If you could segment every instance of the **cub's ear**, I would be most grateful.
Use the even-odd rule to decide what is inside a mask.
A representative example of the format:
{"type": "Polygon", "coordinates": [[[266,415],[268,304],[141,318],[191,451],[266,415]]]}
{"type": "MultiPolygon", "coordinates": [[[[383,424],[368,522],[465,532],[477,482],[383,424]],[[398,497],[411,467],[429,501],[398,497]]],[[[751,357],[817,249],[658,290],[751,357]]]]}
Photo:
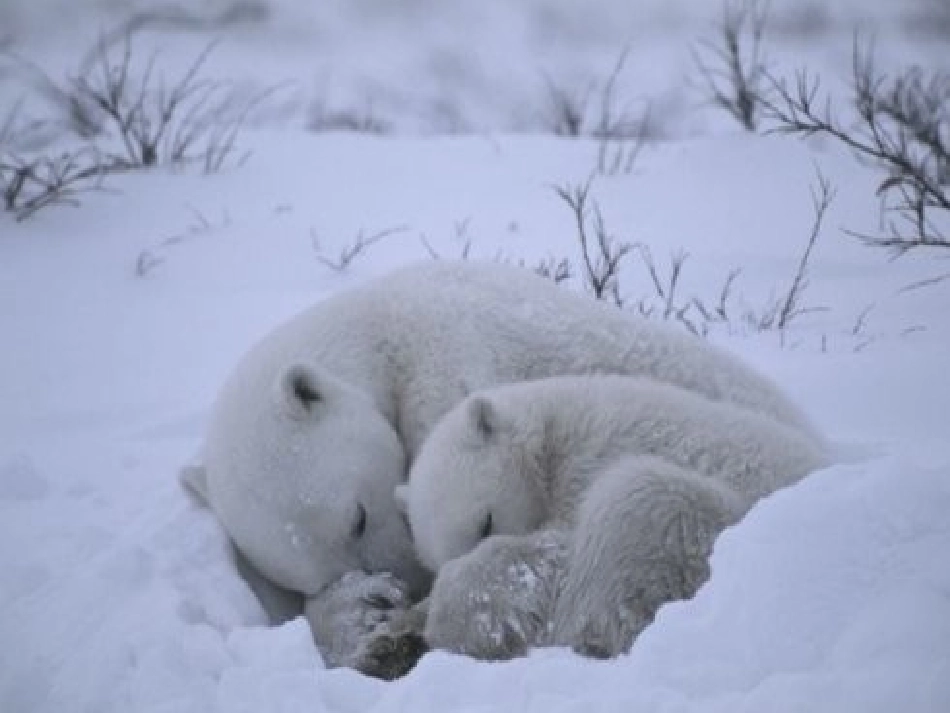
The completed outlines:
{"type": "Polygon", "coordinates": [[[302,421],[313,418],[320,403],[324,400],[323,385],[315,369],[307,365],[301,364],[294,364],[288,368],[278,377],[277,388],[277,396],[279,404],[284,407],[291,418],[302,421]]]}
{"type": "Polygon", "coordinates": [[[487,396],[475,396],[470,398],[467,408],[469,421],[477,434],[487,440],[495,436],[499,431],[502,425],[502,419],[497,409],[487,396]]]}
{"type": "Polygon", "coordinates": [[[408,484],[400,484],[395,487],[394,492],[394,497],[397,508],[404,516],[408,514],[408,484]]]}
{"type": "Polygon", "coordinates": [[[207,472],[205,466],[201,464],[185,465],[179,473],[179,479],[181,483],[187,491],[196,501],[205,506],[209,505],[207,478],[207,472]]]}

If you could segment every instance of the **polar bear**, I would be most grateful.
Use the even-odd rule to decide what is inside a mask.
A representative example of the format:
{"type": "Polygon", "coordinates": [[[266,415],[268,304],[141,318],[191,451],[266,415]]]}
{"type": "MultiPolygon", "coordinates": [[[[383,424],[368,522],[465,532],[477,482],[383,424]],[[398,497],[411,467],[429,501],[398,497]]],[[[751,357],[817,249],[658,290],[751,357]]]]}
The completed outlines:
{"type": "Polygon", "coordinates": [[[407,484],[397,487],[396,500],[406,512],[420,558],[437,575],[423,637],[432,645],[495,660],[521,654],[531,645],[564,644],[589,655],[610,657],[625,651],[663,602],[691,597],[708,575],[708,559],[714,540],[723,529],[738,521],[758,500],[829,463],[828,449],[819,437],[759,413],[652,380],[620,376],[564,376],[501,386],[470,396],[441,419],[414,460],[407,484]],[[570,538],[562,567],[549,546],[524,540],[552,530],[570,538]],[[538,576],[538,563],[552,563],[552,582],[538,576]],[[550,627],[527,626],[550,610],[550,627]]]}
{"type": "MultiPolygon", "coordinates": [[[[431,261],[406,268],[323,301],[275,329],[248,352],[224,384],[213,408],[200,462],[184,471],[182,480],[207,501],[242,555],[269,581],[306,597],[314,617],[328,617],[348,609],[339,602],[351,597],[347,621],[365,621],[369,630],[399,598],[414,599],[426,592],[432,579],[416,558],[411,537],[392,496],[427,434],[440,417],[469,393],[492,386],[562,374],[613,373],[649,376],[700,393],[711,399],[737,403],[806,432],[811,428],[796,407],[768,380],[732,356],[691,335],[623,313],[612,307],[572,292],[526,270],[494,263],[431,261]],[[364,576],[351,591],[331,585],[353,571],[364,576]],[[399,588],[378,573],[389,573],[406,586],[399,588]],[[333,601],[319,601],[329,591],[333,601]]],[[[331,665],[343,655],[324,644],[324,657],[331,665]]]]}

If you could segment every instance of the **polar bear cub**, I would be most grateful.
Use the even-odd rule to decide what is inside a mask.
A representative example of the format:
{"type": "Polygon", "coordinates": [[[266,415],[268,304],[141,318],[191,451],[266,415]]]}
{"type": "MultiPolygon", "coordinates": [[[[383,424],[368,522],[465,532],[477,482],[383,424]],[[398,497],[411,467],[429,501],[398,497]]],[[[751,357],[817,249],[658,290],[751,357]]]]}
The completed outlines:
{"type": "Polygon", "coordinates": [[[472,395],[445,416],[430,435],[411,468],[408,483],[396,489],[396,498],[405,509],[421,561],[435,573],[452,572],[454,583],[434,586],[425,638],[444,647],[477,652],[485,658],[508,658],[529,645],[548,643],[568,645],[591,655],[611,656],[625,651],[663,602],[692,596],[708,575],[708,557],[718,532],[739,520],[757,500],[798,480],[829,461],[825,446],[812,431],[789,427],[761,414],[650,380],[623,376],[557,377],[502,386],[472,395]],[[477,587],[486,558],[500,557],[486,538],[496,535],[531,537],[543,529],[569,533],[570,547],[559,581],[550,632],[513,645],[511,636],[474,632],[459,614],[432,618],[431,611],[458,609],[457,604],[440,600],[477,587]],[[448,563],[479,548],[459,566],[448,563]]]}

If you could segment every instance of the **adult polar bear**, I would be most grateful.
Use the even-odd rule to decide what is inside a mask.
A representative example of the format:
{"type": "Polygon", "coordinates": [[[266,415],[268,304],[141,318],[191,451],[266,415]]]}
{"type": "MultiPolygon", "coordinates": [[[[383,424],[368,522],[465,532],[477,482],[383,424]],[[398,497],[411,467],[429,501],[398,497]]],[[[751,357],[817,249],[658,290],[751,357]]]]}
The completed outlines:
{"type": "Polygon", "coordinates": [[[353,632],[338,638],[339,628],[370,631],[394,604],[402,604],[400,588],[378,573],[391,573],[416,595],[428,589],[429,576],[416,560],[410,535],[392,495],[437,419],[469,393],[495,385],[563,374],[606,373],[641,375],[676,384],[716,400],[730,401],[803,430],[810,428],[803,417],[770,381],[706,342],[573,293],[523,269],[490,263],[432,261],[409,267],[315,305],[267,335],[240,361],[216,400],[203,449],[203,463],[185,470],[184,481],[207,500],[241,553],[270,581],[308,597],[310,621],[324,622],[314,634],[329,664],[346,662],[353,632]],[[364,579],[343,576],[352,572],[367,573],[364,579]]]}
{"type": "Polygon", "coordinates": [[[666,383],[620,376],[582,377],[563,376],[501,386],[473,395],[446,414],[428,438],[396,496],[408,514],[419,556],[437,574],[423,631],[427,644],[493,660],[522,655],[530,646],[548,643],[571,646],[590,655],[613,656],[626,651],[663,602],[691,597],[708,575],[708,557],[721,530],[739,520],[759,499],[798,480],[829,461],[825,445],[815,437],[729,403],[715,402],[666,383]]]}

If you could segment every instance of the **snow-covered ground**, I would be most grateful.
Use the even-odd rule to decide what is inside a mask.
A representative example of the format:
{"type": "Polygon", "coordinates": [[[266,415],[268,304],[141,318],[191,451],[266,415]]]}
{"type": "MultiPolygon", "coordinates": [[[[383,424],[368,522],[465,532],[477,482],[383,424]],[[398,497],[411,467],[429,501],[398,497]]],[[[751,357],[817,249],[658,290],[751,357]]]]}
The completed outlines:
{"type": "MultiPolygon", "coordinates": [[[[208,70],[263,86],[292,81],[239,137],[248,161],[214,176],[165,170],[107,178],[102,191],[80,195],[81,207],[49,207],[22,224],[0,215],[0,711],[549,711],[950,711],[950,389],[950,279],[913,290],[907,287],[950,270],[945,259],[921,252],[893,261],[843,232],[879,230],[878,172],[829,143],[744,134],[689,88],[690,46],[718,16],[717,2],[636,2],[368,0],[354,3],[278,0],[256,3],[201,2],[186,6],[203,17],[243,8],[224,30],[172,23],[151,34],[170,66],[186,65],[212,36],[222,36],[208,70]],[[730,323],[712,325],[709,336],[777,378],[841,447],[843,462],[764,502],[717,543],[711,580],[693,601],[667,605],[627,656],[605,664],[551,649],[503,665],[432,653],[403,681],[382,683],[345,670],[324,670],[302,620],[272,629],[230,562],[221,529],[178,487],[177,470],[197,450],[216,389],[242,352],[269,327],[314,301],[428,254],[537,262],[566,256],[579,268],[573,217],[551,186],[583,184],[597,164],[598,142],[551,137],[545,78],[582,88],[604,79],[626,45],[631,48],[622,82],[633,112],[651,99],[663,122],[630,173],[596,177],[590,190],[617,239],[647,243],[663,272],[672,252],[687,250],[679,294],[714,303],[729,270],[741,268],[730,302],[730,323]],[[814,220],[809,193],[817,167],[838,188],[811,261],[804,307],[817,307],[784,333],[755,331],[744,318],[786,290],[814,220]],[[315,115],[366,111],[392,134],[314,132],[315,115]],[[359,236],[397,228],[339,272],[326,265],[359,236]]],[[[776,58],[818,67],[833,84],[848,77],[852,28],[858,20],[877,33],[882,67],[917,61],[947,68],[937,2],[773,2],[776,58]]],[[[155,9],[158,2],[21,0],[0,6],[0,45],[60,78],[67,76],[99,28],[132,7],[155,9]]],[[[621,288],[631,305],[653,294],[644,264],[634,252],[621,269],[621,288]]],[[[33,86],[13,60],[0,64],[0,112],[33,86]]]]}

